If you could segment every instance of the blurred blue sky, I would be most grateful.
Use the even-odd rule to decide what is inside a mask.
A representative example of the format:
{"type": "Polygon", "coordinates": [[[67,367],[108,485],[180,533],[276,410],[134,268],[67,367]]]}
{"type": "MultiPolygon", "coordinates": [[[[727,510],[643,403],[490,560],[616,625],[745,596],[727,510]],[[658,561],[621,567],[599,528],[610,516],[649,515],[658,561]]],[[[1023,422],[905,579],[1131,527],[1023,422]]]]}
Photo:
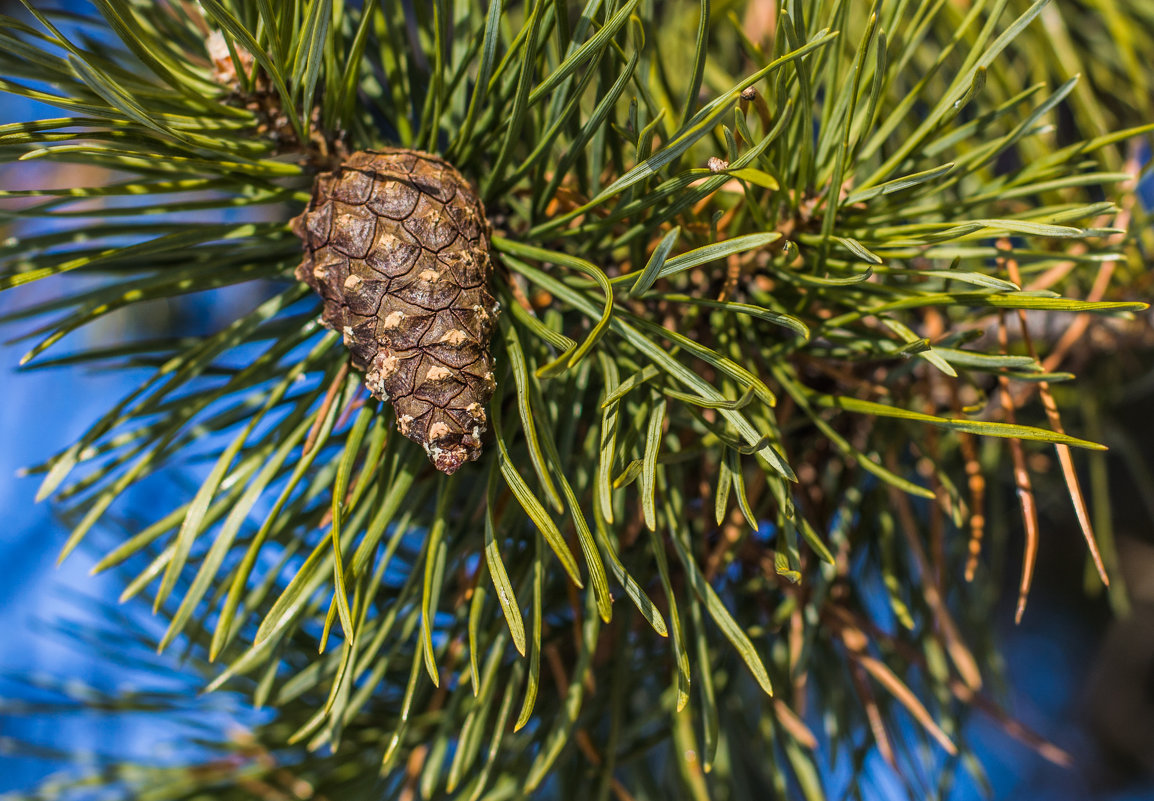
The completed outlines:
{"type": "MultiPolygon", "coordinates": [[[[49,503],[34,503],[39,478],[18,476],[19,469],[39,463],[83,433],[88,426],[148,374],[147,370],[111,372],[77,368],[17,371],[19,359],[32,343],[10,341],[33,327],[25,322],[0,329],[0,386],[5,390],[0,412],[0,507],[4,510],[5,536],[0,539],[0,632],[0,699],[8,700],[28,692],[25,682],[86,684],[107,691],[156,684],[155,670],[128,671],[96,654],[58,629],[64,622],[86,630],[109,624],[106,604],[115,605],[123,584],[114,574],[91,576],[92,552],[82,547],[59,567],[54,564],[67,532],[49,503]]],[[[27,788],[62,765],[10,752],[15,739],[77,753],[111,753],[154,758],[177,754],[186,730],[161,720],[15,715],[0,706],[0,792],[27,788]]],[[[111,315],[108,320],[66,338],[50,356],[121,340],[132,323],[127,315],[111,315]]],[[[0,315],[57,296],[64,287],[60,280],[51,279],[0,295],[0,315]]],[[[207,293],[181,301],[181,318],[192,312],[210,331],[232,307],[207,293]]],[[[6,97],[0,108],[0,123],[57,115],[39,104],[6,97]]],[[[32,173],[27,167],[0,167],[0,187],[25,186],[32,173]]],[[[168,493],[154,481],[148,488],[148,503],[165,504],[187,488],[170,481],[168,493]]],[[[178,309],[161,306],[150,310],[155,322],[172,316],[178,309]]],[[[196,691],[188,681],[181,682],[191,694],[196,691]]]]}

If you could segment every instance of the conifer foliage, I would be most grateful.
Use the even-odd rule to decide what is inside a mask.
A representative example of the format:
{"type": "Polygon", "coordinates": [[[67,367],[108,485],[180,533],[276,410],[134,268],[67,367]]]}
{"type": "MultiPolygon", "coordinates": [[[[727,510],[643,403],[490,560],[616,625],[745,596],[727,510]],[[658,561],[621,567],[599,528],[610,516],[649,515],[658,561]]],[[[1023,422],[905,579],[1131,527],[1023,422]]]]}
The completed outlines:
{"type": "MultiPolygon", "coordinates": [[[[30,340],[29,367],[89,361],[151,374],[64,451],[32,470],[74,520],[64,556],[98,527],[113,528],[130,489],[157,470],[194,470],[200,488],[117,536],[97,567],[122,571],[126,598],[148,599],[168,626],[159,647],[180,646],[209,690],[236,689],[276,715],[245,738],[209,743],[220,756],[190,765],[105,763],[91,779],[123,798],[824,798],[826,765],[861,767],[875,750],[920,795],[925,776],[975,770],[960,723],[970,706],[1008,722],[984,688],[997,662],[990,631],[996,580],[984,566],[984,474],[1012,459],[1027,537],[1020,615],[1039,542],[1027,455],[1055,448],[1103,580],[1114,556],[1090,528],[1073,465],[1094,443],[1064,430],[1049,386],[1074,378],[1036,352],[1025,313],[1069,312],[1121,319],[1145,307],[1094,279],[1139,256],[1116,223],[1138,216],[1126,146],[1152,131],[1100,97],[1125,91],[1138,109],[1151,97],[1140,66],[1151,41],[1141,2],[1071,23],[1070,7],[1005,0],[748,3],[702,0],[298,0],[92,0],[93,15],[53,12],[37,1],[0,26],[0,89],[58,107],[62,116],[0,127],[0,159],[83,166],[92,183],[0,193],[8,223],[39,225],[0,242],[0,290],[50,279],[55,298],[11,315],[30,340]],[[145,301],[261,281],[268,299],[209,335],[52,356],[71,331],[145,301]],[[1089,80],[1061,72],[1084,60],[1089,80]]],[[[127,696],[104,703],[146,711],[183,706],[127,696]]],[[[1016,725],[1008,727],[1057,761],[1066,755],[1016,725]]],[[[86,782],[43,790],[84,793],[86,782]]]]}

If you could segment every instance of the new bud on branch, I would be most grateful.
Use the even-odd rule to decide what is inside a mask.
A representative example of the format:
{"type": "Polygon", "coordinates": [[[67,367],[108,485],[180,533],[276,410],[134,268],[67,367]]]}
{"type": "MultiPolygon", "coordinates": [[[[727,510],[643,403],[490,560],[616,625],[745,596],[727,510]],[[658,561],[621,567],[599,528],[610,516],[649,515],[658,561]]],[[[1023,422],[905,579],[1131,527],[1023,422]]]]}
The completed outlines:
{"type": "Polygon", "coordinates": [[[355,152],[335,170],[318,176],[308,209],[292,221],[292,230],[303,240],[306,253],[295,275],[323,297],[323,325],[342,333],[354,367],[365,372],[365,383],[373,396],[392,403],[400,433],[422,445],[437,469],[448,474],[481,454],[481,437],[487,426],[486,407],[495,389],[489,345],[498,305],[486,287],[491,273],[489,226],[477,195],[463,176],[444,160],[426,153],[398,148],[355,152]]]}

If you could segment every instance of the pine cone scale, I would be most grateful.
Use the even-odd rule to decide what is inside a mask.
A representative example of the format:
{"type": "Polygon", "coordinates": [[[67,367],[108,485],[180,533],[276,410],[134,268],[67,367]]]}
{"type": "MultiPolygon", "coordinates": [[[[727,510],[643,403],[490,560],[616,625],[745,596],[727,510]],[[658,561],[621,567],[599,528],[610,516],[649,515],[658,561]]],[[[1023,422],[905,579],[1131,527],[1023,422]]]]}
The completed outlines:
{"type": "Polygon", "coordinates": [[[295,275],[315,290],[325,302],[321,323],[342,333],[354,367],[366,371],[365,384],[374,396],[393,403],[400,432],[423,446],[438,469],[450,474],[466,461],[478,459],[487,419],[485,409],[495,388],[489,344],[498,307],[486,286],[491,272],[487,223],[482,205],[465,179],[442,159],[414,151],[386,150],[356,152],[337,170],[319,176],[308,209],[292,222],[292,229],[304,242],[306,254],[295,275]]]}

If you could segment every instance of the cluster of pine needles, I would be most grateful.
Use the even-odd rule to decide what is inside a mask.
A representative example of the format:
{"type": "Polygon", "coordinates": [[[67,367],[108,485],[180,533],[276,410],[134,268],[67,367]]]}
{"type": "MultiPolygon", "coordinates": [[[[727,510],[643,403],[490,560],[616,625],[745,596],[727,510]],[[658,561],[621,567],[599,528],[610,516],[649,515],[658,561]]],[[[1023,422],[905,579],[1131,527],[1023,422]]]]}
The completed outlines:
{"type": "MultiPolygon", "coordinates": [[[[124,599],[148,599],[192,675],[276,713],[245,735],[210,741],[191,765],[102,760],[92,775],[48,784],[28,797],[80,796],[95,786],[121,798],[574,798],[661,799],[826,798],[834,765],[860,776],[874,753],[920,798],[949,788],[959,768],[981,779],[962,724],[974,708],[1059,763],[1069,756],[1014,721],[986,688],[998,662],[993,630],[1002,555],[1020,525],[1026,545],[1017,615],[1024,611],[1037,551],[1046,546],[1034,494],[1039,454],[1054,453],[1101,581],[1116,577],[1112,540],[1093,528],[1076,469],[1102,447],[1065,429],[1057,400],[1090,331],[1121,332],[1145,305],[1131,299],[1145,259],[1138,144],[1150,135],[1152,13],[1145,3],[897,0],[760,3],[723,0],[495,0],[480,2],[373,0],[92,0],[93,15],[38,10],[0,24],[0,89],[59,109],[64,116],[0,126],[4,173],[66,166],[64,187],[1,192],[0,291],[48,280],[52,299],[8,315],[30,341],[27,369],[90,363],[149,375],[63,452],[31,470],[72,519],[64,556],[86,540],[109,542],[96,567],[124,575],[124,599]],[[439,153],[477,185],[494,225],[497,384],[485,457],[448,478],[436,472],[349,368],[340,337],[317,324],[319,300],[291,277],[302,252],[286,223],[309,200],[313,175],[353,151],[387,144],[439,153]],[[78,329],[142,303],[257,282],[263,300],[207,336],[139,339],[87,350],[66,344],[78,329]],[[140,508],[140,482],[173,469],[191,471],[199,486],[174,508],[140,508]],[[1022,515],[990,521],[985,512],[1010,480],[1022,515]]],[[[60,704],[197,718],[186,692],[67,697],[60,704]]],[[[146,629],[121,623],[83,636],[141,667],[163,669],[146,629]]]]}

